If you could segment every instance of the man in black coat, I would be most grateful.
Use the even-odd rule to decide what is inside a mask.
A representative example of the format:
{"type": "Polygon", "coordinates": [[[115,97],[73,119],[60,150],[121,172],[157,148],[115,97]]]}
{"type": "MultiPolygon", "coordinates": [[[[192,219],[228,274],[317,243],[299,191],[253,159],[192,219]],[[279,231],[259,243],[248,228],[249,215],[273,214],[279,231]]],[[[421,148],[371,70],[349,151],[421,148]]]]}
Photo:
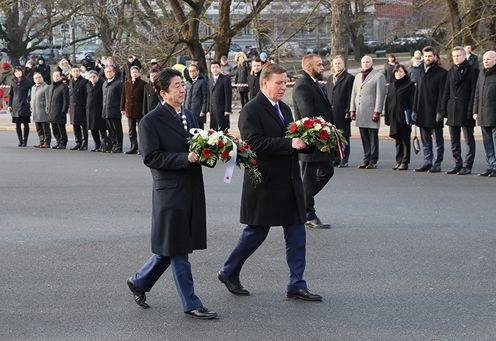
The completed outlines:
{"type": "Polygon", "coordinates": [[[349,110],[352,88],[353,88],[354,76],[347,72],[343,58],[341,56],[337,56],[332,59],[333,73],[328,79],[326,86],[327,95],[331,106],[334,122],[337,128],[342,130],[347,142],[344,152],[344,158],[339,163],[338,167],[343,168],[348,167],[348,163],[350,152],[351,120],[349,110]]]}
{"type": "Polygon", "coordinates": [[[473,101],[478,74],[478,70],[471,66],[466,58],[464,47],[455,47],[452,51],[452,56],[454,64],[452,68],[448,71],[442,102],[441,112],[447,120],[451,138],[451,149],[455,164],[454,168],[447,172],[447,174],[453,174],[466,175],[471,173],[476,151],[476,145],[474,135],[474,131],[475,121],[472,117],[473,101]],[[462,131],[463,131],[466,147],[465,166],[462,159],[460,137],[462,131]]]}
{"type": "Polygon", "coordinates": [[[479,70],[479,65],[478,56],[472,53],[472,46],[470,45],[466,45],[465,44],[464,49],[466,53],[466,57],[465,57],[471,66],[476,69],[479,70]]]}
{"type": "Polygon", "coordinates": [[[250,100],[256,97],[256,96],[260,90],[260,74],[262,69],[262,65],[261,61],[258,57],[254,59],[253,58],[251,71],[250,73],[247,80],[249,92],[249,98],[250,100]]]}
{"type": "Polygon", "coordinates": [[[182,74],[176,70],[166,69],[160,73],[155,81],[155,85],[163,102],[143,118],[139,127],[140,139],[139,143],[145,165],[150,168],[153,180],[151,245],[153,254],[148,260],[127,282],[137,304],[144,308],[150,308],[146,301],[146,295],[170,265],[178,293],[185,313],[190,317],[204,319],[216,318],[216,313],[205,308],[194,292],[193,280],[188,256],[193,250],[206,249],[206,213],[204,187],[201,167],[196,154],[188,151],[189,129],[198,127],[194,114],[186,110],[181,111],[185,96],[182,74]]]}
{"type": "Polygon", "coordinates": [[[49,85],[51,84],[51,73],[50,66],[46,64],[46,63],[45,59],[41,56],[37,59],[37,63],[34,68],[34,72],[37,72],[41,74],[45,83],[49,85]]]}
{"type": "MultiPolygon", "coordinates": [[[[295,117],[298,121],[304,117],[315,117],[320,116],[327,122],[333,122],[331,106],[323,88],[319,83],[324,69],[323,63],[321,57],[315,54],[309,54],[303,57],[301,65],[303,70],[302,75],[296,82],[293,91],[293,103],[295,111],[295,117]]],[[[314,197],[322,190],[334,174],[333,161],[333,150],[329,152],[323,152],[316,150],[308,154],[300,154],[299,158],[302,162],[302,171],[306,211],[306,219],[305,226],[311,228],[330,228],[330,224],[323,224],[316,214],[314,197]]]]}
{"type": "Polygon", "coordinates": [[[127,80],[131,78],[131,69],[134,65],[135,66],[140,70],[142,69],[142,64],[137,57],[133,55],[129,55],[127,63],[124,65],[122,73],[122,79],[121,79],[123,83],[127,81],[127,80]]]}
{"type": "Polygon", "coordinates": [[[478,175],[485,176],[496,177],[496,51],[487,51],[483,56],[483,70],[480,71],[476,87],[473,110],[473,117],[481,127],[484,147],[486,155],[487,169],[478,175]]]}
{"type": "Polygon", "coordinates": [[[247,224],[237,244],[218,274],[218,279],[225,284],[228,290],[235,295],[250,295],[249,291],[242,286],[239,277],[241,269],[246,260],[253,254],[266,238],[271,226],[283,226],[286,245],[286,257],[290,272],[289,283],[287,289],[287,297],[311,301],[320,301],[323,297],[309,292],[303,276],[305,265],[306,233],[303,223],[305,218],[303,191],[297,153],[307,147],[300,138],[285,138],[286,127],[293,119],[290,108],[281,101],[286,89],[287,75],[286,70],[277,63],[264,68],[261,75],[261,92],[241,110],[238,124],[242,139],[248,142],[257,154],[257,164],[262,176],[262,183],[254,188],[246,172],[244,177],[241,202],[241,223],[247,224]]]}
{"type": "Polygon", "coordinates": [[[91,70],[89,73],[89,81],[86,85],[86,91],[87,95],[86,102],[86,111],[87,127],[91,132],[95,144],[94,149],[90,150],[93,152],[100,152],[105,151],[105,146],[102,146],[108,138],[106,132],[106,121],[102,118],[103,96],[103,81],[95,70],[91,70]]]}
{"type": "Polygon", "coordinates": [[[122,81],[116,76],[114,66],[106,66],[104,72],[107,79],[103,85],[103,103],[102,116],[106,121],[109,138],[112,142],[112,146],[111,153],[122,153],[123,135],[120,107],[123,85],[122,81]]]}
{"type": "Polygon", "coordinates": [[[230,116],[232,112],[232,90],[231,81],[229,76],[224,76],[221,72],[220,63],[214,60],[211,64],[211,69],[212,77],[209,81],[209,98],[207,115],[210,115],[210,128],[212,129],[225,131],[230,128],[230,116]]]}
{"type": "Polygon", "coordinates": [[[66,129],[67,115],[69,108],[69,90],[67,86],[64,82],[60,72],[55,70],[52,77],[53,81],[48,91],[47,104],[47,111],[50,122],[52,126],[52,131],[57,143],[52,149],[66,149],[68,139],[66,129]]]}
{"type": "Polygon", "coordinates": [[[158,95],[153,83],[159,71],[155,70],[151,70],[148,75],[149,81],[144,87],[143,110],[143,116],[150,112],[158,106],[159,100],[158,95]]]}
{"type": "Polygon", "coordinates": [[[433,47],[428,46],[423,49],[424,67],[419,75],[416,88],[414,100],[412,118],[420,129],[424,161],[424,165],[414,170],[417,172],[426,172],[437,173],[441,172],[441,165],[444,155],[443,118],[441,111],[442,98],[446,81],[447,71],[442,68],[438,65],[438,53],[433,47]],[[435,134],[437,156],[434,161],[432,135],[435,134]]]}
{"type": "Polygon", "coordinates": [[[69,96],[70,100],[69,109],[71,124],[73,125],[73,129],[76,145],[69,149],[74,150],[86,151],[88,146],[88,132],[86,114],[86,102],[87,98],[86,87],[88,81],[80,75],[80,69],[76,66],[71,66],[71,77],[69,81],[69,96]]]}
{"type": "Polygon", "coordinates": [[[191,80],[187,92],[185,106],[186,109],[194,113],[202,129],[206,121],[206,117],[208,102],[208,82],[199,71],[199,67],[196,65],[190,65],[188,68],[188,72],[191,80]]]}

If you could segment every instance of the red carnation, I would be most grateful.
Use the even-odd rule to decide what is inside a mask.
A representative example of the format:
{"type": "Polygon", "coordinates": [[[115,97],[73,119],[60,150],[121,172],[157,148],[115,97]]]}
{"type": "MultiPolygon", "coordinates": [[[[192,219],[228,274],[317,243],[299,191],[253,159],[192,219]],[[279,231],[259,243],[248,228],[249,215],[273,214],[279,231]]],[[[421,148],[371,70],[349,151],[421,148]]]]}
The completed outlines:
{"type": "Polygon", "coordinates": [[[219,140],[218,147],[220,148],[224,147],[225,143],[221,140],[219,140]]]}
{"type": "Polygon", "coordinates": [[[213,134],[214,132],[214,130],[210,129],[209,128],[208,133],[209,136],[213,134]]]}
{"type": "Polygon", "coordinates": [[[303,124],[305,129],[309,129],[313,127],[314,123],[312,120],[305,120],[303,124]]]}
{"type": "Polygon", "coordinates": [[[329,136],[327,131],[325,130],[321,130],[319,133],[319,138],[322,140],[324,140],[328,138],[328,136],[329,136]]]}
{"type": "Polygon", "coordinates": [[[322,121],[320,119],[316,119],[315,118],[314,123],[321,124],[322,124],[322,121]]]}
{"type": "Polygon", "coordinates": [[[223,151],[221,155],[221,158],[225,160],[229,157],[229,150],[227,149],[223,151]]]}
{"type": "Polygon", "coordinates": [[[248,144],[246,144],[245,147],[245,149],[249,149],[248,150],[252,147],[248,144]]]}
{"type": "Polygon", "coordinates": [[[253,166],[256,166],[257,165],[257,161],[254,159],[252,159],[251,162],[253,166]]]}
{"type": "Polygon", "coordinates": [[[205,148],[201,150],[201,154],[206,158],[208,159],[210,155],[210,153],[209,149],[205,148]]]}
{"type": "Polygon", "coordinates": [[[290,129],[289,127],[290,132],[294,133],[297,129],[298,128],[297,124],[293,122],[293,123],[290,124],[290,129]]]}
{"type": "Polygon", "coordinates": [[[241,154],[242,153],[245,151],[245,148],[242,146],[240,146],[238,150],[241,154]]]}

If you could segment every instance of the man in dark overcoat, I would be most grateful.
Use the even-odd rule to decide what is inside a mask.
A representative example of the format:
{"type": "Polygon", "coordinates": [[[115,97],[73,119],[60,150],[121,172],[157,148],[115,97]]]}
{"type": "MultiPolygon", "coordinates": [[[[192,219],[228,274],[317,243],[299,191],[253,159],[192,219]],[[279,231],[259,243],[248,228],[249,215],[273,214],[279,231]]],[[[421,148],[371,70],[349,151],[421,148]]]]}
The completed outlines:
{"type": "Polygon", "coordinates": [[[446,124],[448,125],[451,139],[451,149],[455,164],[454,168],[446,173],[451,174],[466,175],[471,173],[476,151],[476,145],[474,135],[474,131],[475,121],[472,117],[473,101],[478,74],[478,70],[471,65],[466,59],[464,47],[455,47],[452,51],[452,56],[454,65],[448,72],[442,100],[441,112],[447,120],[446,124]],[[465,164],[462,159],[460,138],[461,131],[463,131],[466,148],[465,164]]]}
{"type": "Polygon", "coordinates": [[[141,119],[143,116],[143,107],[144,89],[146,82],[142,80],[139,68],[136,66],[132,66],[130,70],[131,76],[124,84],[124,88],[121,99],[121,113],[127,117],[128,123],[128,128],[130,143],[130,149],[124,154],[136,154],[139,152],[138,147],[138,137],[137,128],[141,119]]]}
{"type": "Polygon", "coordinates": [[[155,70],[151,70],[148,75],[149,81],[145,85],[144,89],[143,108],[143,116],[155,109],[159,102],[158,95],[155,88],[153,84],[156,77],[159,71],[155,70]]]}
{"type": "Polygon", "coordinates": [[[247,225],[235,247],[218,273],[218,279],[225,284],[228,290],[235,295],[250,295],[249,291],[242,286],[240,280],[240,271],[246,260],[253,254],[266,238],[271,226],[283,226],[286,245],[286,258],[290,270],[289,283],[287,287],[287,297],[311,301],[320,301],[323,297],[308,291],[303,275],[305,268],[306,234],[304,225],[305,213],[303,190],[297,153],[307,147],[300,138],[285,138],[286,127],[293,119],[290,108],[281,101],[285,93],[287,78],[286,69],[276,63],[264,68],[261,75],[261,92],[242,108],[238,124],[242,139],[248,142],[257,155],[257,164],[262,176],[261,185],[253,186],[247,173],[245,172],[242,191],[240,222],[247,225]]]}
{"type": "Polygon", "coordinates": [[[69,110],[71,123],[73,126],[74,135],[76,144],[71,150],[79,150],[83,151],[87,150],[88,144],[88,131],[86,115],[86,102],[87,98],[86,90],[87,80],[81,76],[78,66],[71,66],[71,77],[69,81],[69,93],[70,101],[69,110]]]}
{"type": "Polygon", "coordinates": [[[114,66],[106,66],[104,71],[106,80],[103,85],[103,103],[102,116],[106,121],[108,135],[112,143],[111,153],[122,153],[123,135],[120,106],[123,87],[122,81],[116,76],[114,66]]]}
{"type": "Polygon", "coordinates": [[[480,72],[476,87],[473,110],[473,117],[481,127],[483,142],[486,156],[487,170],[478,175],[483,176],[496,177],[496,52],[492,50],[483,54],[483,68],[480,72]]]}
{"type": "Polygon", "coordinates": [[[207,113],[210,117],[210,128],[212,129],[225,131],[230,128],[230,117],[232,110],[232,91],[231,80],[229,76],[226,76],[221,73],[220,63],[218,61],[214,61],[210,64],[212,76],[209,82],[209,92],[208,111],[207,113]]]}
{"type": "MultiPolygon", "coordinates": [[[[303,71],[301,76],[296,82],[293,91],[293,103],[295,111],[295,117],[298,121],[304,117],[315,117],[320,116],[326,121],[332,123],[333,121],[331,106],[323,88],[319,83],[324,69],[321,57],[315,54],[308,54],[302,58],[302,67],[303,71]]],[[[306,219],[305,226],[309,228],[329,228],[330,224],[323,224],[316,213],[314,197],[322,190],[334,174],[333,162],[333,158],[334,151],[326,152],[322,152],[319,150],[315,150],[311,153],[307,154],[300,154],[299,157],[302,162],[302,172],[306,212],[306,219]]]]}
{"type": "Polygon", "coordinates": [[[256,97],[256,96],[260,90],[260,74],[262,70],[262,65],[261,60],[257,57],[252,60],[252,65],[250,74],[249,74],[247,79],[249,94],[249,98],[250,100],[256,97]]]}
{"type": "Polygon", "coordinates": [[[198,127],[194,114],[186,110],[180,111],[186,95],[181,72],[168,68],[160,73],[155,81],[155,86],[163,102],[143,118],[139,127],[140,139],[139,144],[145,166],[150,168],[153,180],[151,245],[152,255],[148,260],[127,282],[137,304],[144,308],[149,308],[145,293],[150,291],[157,281],[170,265],[178,293],[185,313],[190,317],[204,319],[216,318],[216,313],[205,308],[200,300],[194,293],[193,280],[188,256],[193,250],[206,249],[206,213],[204,187],[201,167],[198,161],[198,155],[189,151],[188,142],[190,135],[189,130],[198,127]]]}
{"type": "Polygon", "coordinates": [[[101,152],[105,150],[104,146],[102,146],[102,140],[103,142],[107,139],[106,128],[106,121],[102,118],[103,96],[103,89],[102,89],[104,81],[100,78],[98,72],[92,69],[89,73],[89,81],[86,86],[87,97],[86,102],[86,111],[87,127],[91,132],[94,143],[94,148],[90,150],[93,152],[101,152]]]}
{"type": "Polygon", "coordinates": [[[187,89],[187,93],[186,97],[185,108],[194,113],[196,116],[201,128],[203,129],[203,127],[206,122],[206,116],[208,104],[208,81],[200,73],[198,65],[191,65],[188,67],[188,71],[190,79],[190,85],[187,89]]]}
{"type": "Polygon", "coordinates": [[[441,172],[441,165],[444,155],[443,118],[441,111],[442,98],[446,81],[447,71],[438,65],[438,54],[436,49],[430,46],[423,48],[424,66],[419,75],[417,82],[414,100],[412,118],[420,129],[423,153],[424,155],[424,164],[420,167],[415,169],[416,172],[426,172],[437,173],[441,172]],[[436,148],[436,159],[434,159],[432,135],[435,134],[436,148]]]}
{"type": "Polygon", "coordinates": [[[66,129],[67,115],[69,108],[69,87],[64,83],[60,71],[54,71],[52,78],[53,81],[48,90],[47,103],[47,113],[52,127],[52,131],[57,143],[52,149],[66,149],[68,139],[66,129]]]}
{"type": "Polygon", "coordinates": [[[338,167],[343,168],[348,167],[348,163],[350,152],[351,120],[349,110],[352,88],[353,88],[354,76],[347,72],[343,58],[341,56],[337,56],[332,59],[333,73],[327,80],[326,89],[327,95],[331,106],[334,122],[337,128],[342,130],[347,143],[344,149],[344,158],[339,163],[338,167]]]}

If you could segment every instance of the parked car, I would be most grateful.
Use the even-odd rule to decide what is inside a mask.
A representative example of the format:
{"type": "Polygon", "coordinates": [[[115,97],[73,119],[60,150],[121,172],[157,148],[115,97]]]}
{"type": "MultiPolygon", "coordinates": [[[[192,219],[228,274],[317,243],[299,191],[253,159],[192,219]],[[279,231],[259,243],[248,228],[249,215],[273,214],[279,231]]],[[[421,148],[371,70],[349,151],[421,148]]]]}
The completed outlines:
{"type": "Polygon", "coordinates": [[[79,51],[75,56],[75,60],[77,63],[81,63],[85,58],[88,54],[89,55],[93,58],[94,58],[95,51],[79,51]]]}

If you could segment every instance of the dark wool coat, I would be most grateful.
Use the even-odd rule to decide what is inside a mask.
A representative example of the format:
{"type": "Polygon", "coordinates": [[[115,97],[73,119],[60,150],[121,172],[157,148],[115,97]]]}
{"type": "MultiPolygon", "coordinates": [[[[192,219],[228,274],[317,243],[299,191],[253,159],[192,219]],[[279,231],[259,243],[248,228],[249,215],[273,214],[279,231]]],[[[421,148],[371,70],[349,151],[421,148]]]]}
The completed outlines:
{"type": "Polygon", "coordinates": [[[31,88],[33,84],[30,80],[23,76],[22,77],[19,83],[12,81],[10,86],[8,106],[12,107],[11,117],[31,117],[30,104],[30,98],[31,88]]]}
{"type": "Polygon", "coordinates": [[[448,119],[446,123],[449,126],[468,126],[472,127],[475,126],[475,120],[473,120],[473,102],[478,75],[478,70],[471,66],[466,59],[459,67],[453,66],[448,72],[442,100],[441,111],[444,117],[448,119]]]}
{"type": "Polygon", "coordinates": [[[69,87],[70,107],[69,105],[70,120],[71,124],[75,125],[79,125],[86,126],[87,122],[86,113],[86,103],[87,99],[86,86],[88,81],[81,76],[76,80],[72,77],[69,81],[69,87]]]}
{"type": "MultiPolygon", "coordinates": [[[[247,84],[247,80],[249,72],[249,68],[245,65],[240,66],[236,66],[235,69],[235,81],[234,79],[235,84],[247,84]]],[[[241,92],[248,92],[249,88],[245,86],[243,87],[238,87],[238,91],[241,92]]]]}
{"type": "Polygon", "coordinates": [[[335,84],[332,76],[330,76],[327,81],[326,88],[327,95],[332,111],[334,123],[338,129],[342,129],[344,136],[351,136],[351,120],[349,116],[349,107],[354,80],[354,76],[350,74],[345,70],[338,76],[336,83],[335,84]]]}
{"type": "MultiPolygon", "coordinates": [[[[334,121],[331,106],[323,88],[317,83],[304,71],[301,77],[296,82],[294,87],[292,96],[295,113],[295,119],[299,120],[305,117],[312,117],[321,116],[325,121],[333,123],[334,121]]],[[[328,152],[324,153],[316,150],[311,153],[299,155],[301,161],[308,162],[322,162],[331,161],[332,159],[333,152],[328,152]]]]}
{"type": "Polygon", "coordinates": [[[90,130],[106,130],[106,125],[105,121],[102,117],[103,99],[103,91],[102,87],[104,82],[100,77],[94,87],[90,81],[86,85],[86,91],[87,95],[86,100],[86,110],[87,128],[90,130]]]}
{"type": "Polygon", "coordinates": [[[408,135],[411,131],[411,126],[406,121],[405,114],[405,110],[412,110],[412,106],[415,92],[415,83],[411,82],[408,76],[406,76],[398,80],[395,80],[390,84],[385,103],[385,124],[390,126],[390,131],[389,135],[394,138],[400,135],[408,135]]]}
{"type": "Polygon", "coordinates": [[[159,103],[159,98],[157,93],[153,85],[149,82],[145,85],[144,89],[143,108],[143,115],[145,115],[155,109],[156,107],[159,103]]]}
{"type": "Polygon", "coordinates": [[[106,119],[120,119],[121,117],[120,106],[123,89],[123,84],[120,79],[116,77],[109,83],[107,79],[103,84],[103,102],[102,117],[106,119]]]}
{"type": "Polygon", "coordinates": [[[203,113],[207,113],[208,103],[208,81],[200,74],[197,79],[187,90],[187,92],[185,104],[185,108],[189,110],[195,114],[199,122],[204,123],[206,122],[206,116],[200,117],[199,114],[203,112],[203,113]]]}
{"type": "MultiPolygon", "coordinates": [[[[194,250],[206,248],[206,213],[204,187],[201,166],[197,164],[190,164],[187,159],[188,155],[188,144],[187,140],[190,134],[185,131],[182,123],[177,119],[175,110],[167,105],[160,104],[142,119],[139,126],[139,147],[145,165],[150,168],[153,180],[151,244],[153,253],[165,256],[171,256],[190,253],[194,250]]],[[[189,128],[198,127],[194,114],[185,110],[189,128]]]]}
{"type": "Polygon", "coordinates": [[[443,128],[443,122],[436,122],[436,114],[441,112],[441,106],[445,83],[446,83],[447,71],[436,63],[429,68],[427,72],[422,68],[417,81],[413,111],[417,113],[416,125],[419,127],[428,128],[443,128]]]}
{"type": "Polygon", "coordinates": [[[34,71],[40,73],[42,76],[45,83],[49,85],[51,84],[51,71],[50,66],[45,63],[41,64],[36,64],[34,68],[34,71]]]}
{"type": "Polygon", "coordinates": [[[259,93],[260,89],[260,73],[262,72],[260,72],[256,74],[249,74],[247,80],[249,92],[249,98],[250,100],[254,98],[259,93]]]}
{"type": "MultiPolygon", "coordinates": [[[[303,189],[297,152],[291,146],[291,138],[285,138],[286,128],[270,102],[261,91],[256,97],[242,108],[238,123],[242,139],[248,142],[257,155],[257,165],[262,177],[262,183],[254,188],[246,172],[244,176],[241,203],[240,223],[257,226],[281,226],[304,222],[305,216],[303,189]]],[[[285,119],[288,124],[293,121],[291,110],[285,103],[279,102],[280,109],[285,119]]]]}
{"type": "Polygon", "coordinates": [[[477,83],[474,100],[473,113],[478,113],[477,121],[480,126],[487,127],[496,127],[496,65],[488,70],[481,69],[477,83]]]}
{"type": "Polygon", "coordinates": [[[67,121],[67,114],[69,107],[69,89],[67,85],[61,81],[51,84],[48,91],[47,108],[48,116],[51,123],[65,124],[67,121]]]}
{"type": "Polygon", "coordinates": [[[214,78],[212,77],[209,81],[209,91],[208,112],[210,112],[210,127],[217,130],[224,130],[230,128],[230,120],[228,116],[225,116],[225,112],[232,112],[232,89],[230,77],[220,74],[214,86],[213,82],[214,78]]]}
{"type": "Polygon", "coordinates": [[[143,107],[144,89],[146,82],[139,77],[134,83],[129,78],[124,84],[124,89],[122,94],[120,106],[121,110],[126,112],[126,118],[141,118],[143,115],[143,107]]]}

